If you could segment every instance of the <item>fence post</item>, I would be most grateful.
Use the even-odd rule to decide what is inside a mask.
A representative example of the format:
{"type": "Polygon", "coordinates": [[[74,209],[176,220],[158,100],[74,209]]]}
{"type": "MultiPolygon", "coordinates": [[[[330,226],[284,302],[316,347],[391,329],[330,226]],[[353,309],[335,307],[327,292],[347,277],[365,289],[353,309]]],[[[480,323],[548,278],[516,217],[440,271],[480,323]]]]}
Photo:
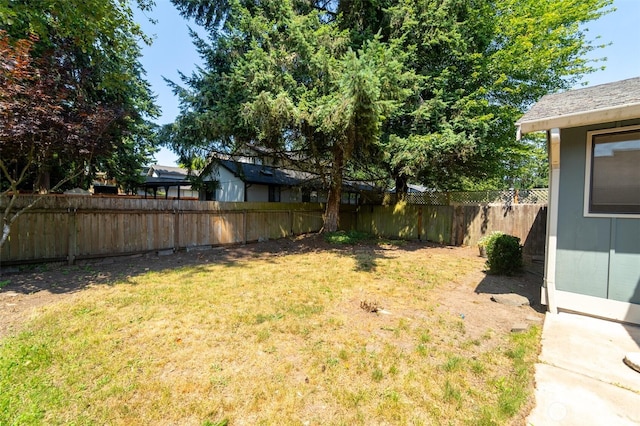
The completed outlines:
{"type": "Polygon", "coordinates": [[[243,238],[242,243],[245,244],[247,243],[247,232],[248,234],[247,227],[247,211],[245,210],[242,211],[243,219],[243,238]]]}
{"type": "Polygon", "coordinates": [[[69,215],[68,236],[68,265],[74,265],[77,253],[77,223],[76,214],[77,208],[68,208],[69,215]]]}
{"type": "Polygon", "coordinates": [[[180,218],[179,209],[174,208],[173,210],[174,216],[174,252],[178,251],[180,247],[180,225],[179,227],[180,218]]]}
{"type": "Polygon", "coordinates": [[[418,240],[421,241],[422,241],[422,237],[421,239],[422,233],[422,226],[423,212],[423,208],[424,207],[420,206],[418,208],[418,227],[417,225],[418,233],[418,240]]]}

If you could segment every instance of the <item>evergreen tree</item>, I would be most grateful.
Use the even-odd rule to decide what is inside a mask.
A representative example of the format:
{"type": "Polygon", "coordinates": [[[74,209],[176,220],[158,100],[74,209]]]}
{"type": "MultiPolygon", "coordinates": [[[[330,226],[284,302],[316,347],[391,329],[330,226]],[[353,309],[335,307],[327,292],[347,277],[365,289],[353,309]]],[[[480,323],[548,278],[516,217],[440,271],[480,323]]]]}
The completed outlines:
{"type": "Polygon", "coordinates": [[[183,15],[205,25],[210,34],[207,41],[195,37],[196,44],[206,63],[203,69],[184,79],[185,87],[173,85],[182,102],[182,111],[175,123],[164,129],[163,140],[187,158],[196,154],[206,158],[212,151],[232,152],[249,143],[270,147],[273,151],[299,150],[307,164],[315,165],[319,173],[328,170],[329,192],[324,230],[336,230],[341,182],[345,174],[384,177],[395,181],[398,192],[404,192],[410,179],[438,189],[468,188],[489,182],[499,186],[521,156],[523,147],[515,145],[515,120],[541,95],[571,87],[581,76],[595,69],[583,57],[593,48],[579,26],[604,14],[612,0],[353,0],[331,1],[298,0],[251,2],[244,0],[172,0],[183,15]]]}

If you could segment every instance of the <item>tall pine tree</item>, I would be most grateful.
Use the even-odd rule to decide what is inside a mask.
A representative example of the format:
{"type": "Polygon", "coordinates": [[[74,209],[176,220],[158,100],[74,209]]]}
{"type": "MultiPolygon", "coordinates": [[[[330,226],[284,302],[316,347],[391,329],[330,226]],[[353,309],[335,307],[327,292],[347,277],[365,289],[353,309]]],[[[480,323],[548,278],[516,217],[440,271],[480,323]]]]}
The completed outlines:
{"type": "Polygon", "coordinates": [[[481,181],[500,182],[523,149],[514,145],[514,121],[541,95],[570,87],[583,75],[594,70],[584,57],[593,47],[580,26],[604,14],[611,0],[362,0],[322,1],[171,0],[183,14],[206,26],[210,34],[207,41],[196,38],[196,44],[205,61],[205,68],[183,79],[186,86],[173,85],[182,102],[182,111],[175,123],[165,129],[164,140],[187,157],[196,152],[205,157],[212,151],[232,152],[248,142],[279,150],[298,150],[322,172],[328,169],[329,193],[324,230],[336,230],[341,186],[345,173],[382,176],[394,181],[400,193],[410,180],[436,188],[451,189],[477,186],[481,181]]]}

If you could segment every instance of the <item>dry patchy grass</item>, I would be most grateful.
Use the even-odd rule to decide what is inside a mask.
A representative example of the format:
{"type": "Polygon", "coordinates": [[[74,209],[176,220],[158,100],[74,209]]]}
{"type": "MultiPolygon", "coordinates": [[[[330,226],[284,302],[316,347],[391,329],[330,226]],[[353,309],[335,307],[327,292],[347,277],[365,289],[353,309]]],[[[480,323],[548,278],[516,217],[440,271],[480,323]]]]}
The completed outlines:
{"type": "Polygon", "coordinates": [[[352,249],[250,257],[143,274],[109,286],[96,286],[41,310],[25,330],[0,341],[0,424],[215,424],[226,419],[233,425],[276,424],[310,425],[429,424],[504,424],[520,420],[532,391],[532,367],[540,344],[538,327],[517,336],[487,328],[468,333],[464,319],[439,309],[443,289],[479,269],[479,260],[452,255],[443,249],[408,250],[390,246],[386,248],[356,247],[352,249]],[[361,307],[362,302],[381,308],[375,313],[361,307]]]}

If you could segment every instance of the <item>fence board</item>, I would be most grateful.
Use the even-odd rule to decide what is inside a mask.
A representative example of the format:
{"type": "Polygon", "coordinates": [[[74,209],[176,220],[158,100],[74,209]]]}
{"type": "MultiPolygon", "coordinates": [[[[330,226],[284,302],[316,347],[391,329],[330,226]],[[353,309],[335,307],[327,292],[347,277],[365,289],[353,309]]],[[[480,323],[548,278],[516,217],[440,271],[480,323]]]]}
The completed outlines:
{"type": "Polygon", "coordinates": [[[373,235],[396,238],[415,239],[419,238],[418,231],[419,226],[418,215],[419,207],[412,206],[407,204],[400,204],[393,206],[362,206],[358,212],[357,221],[357,230],[369,233],[373,235]]]}
{"type": "Polygon", "coordinates": [[[454,210],[452,206],[424,206],[422,215],[423,223],[422,227],[424,231],[424,238],[429,241],[436,242],[442,244],[451,244],[452,238],[453,214],[454,210]]]}
{"type": "Polygon", "coordinates": [[[293,222],[293,234],[301,234],[313,232],[318,231],[323,225],[323,212],[321,211],[303,210],[305,211],[292,211],[293,217],[292,224],[293,222]]]}
{"type": "MultiPolygon", "coordinates": [[[[97,197],[47,196],[33,209],[26,212],[13,224],[10,237],[0,252],[0,262],[5,263],[34,262],[57,259],[72,262],[76,259],[201,246],[234,244],[266,238],[278,238],[296,234],[315,232],[322,228],[324,205],[317,203],[227,203],[184,200],[163,200],[97,197]]],[[[443,206],[400,204],[392,206],[342,206],[340,224],[342,229],[354,229],[385,237],[412,239],[418,238],[446,244],[475,244],[483,235],[498,230],[520,237],[528,254],[544,254],[546,207],[542,205],[471,205],[443,206]]],[[[31,200],[28,196],[18,200],[23,205],[31,200]]]]}
{"type": "Polygon", "coordinates": [[[525,254],[536,255],[544,255],[546,220],[546,206],[521,204],[509,206],[492,205],[476,206],[461,206],[464,226],[465,226],[463,244],[468,245],[475,245],[481,237],[495,231],[500,231],[520,238],[523,245],[525,254]]]}

